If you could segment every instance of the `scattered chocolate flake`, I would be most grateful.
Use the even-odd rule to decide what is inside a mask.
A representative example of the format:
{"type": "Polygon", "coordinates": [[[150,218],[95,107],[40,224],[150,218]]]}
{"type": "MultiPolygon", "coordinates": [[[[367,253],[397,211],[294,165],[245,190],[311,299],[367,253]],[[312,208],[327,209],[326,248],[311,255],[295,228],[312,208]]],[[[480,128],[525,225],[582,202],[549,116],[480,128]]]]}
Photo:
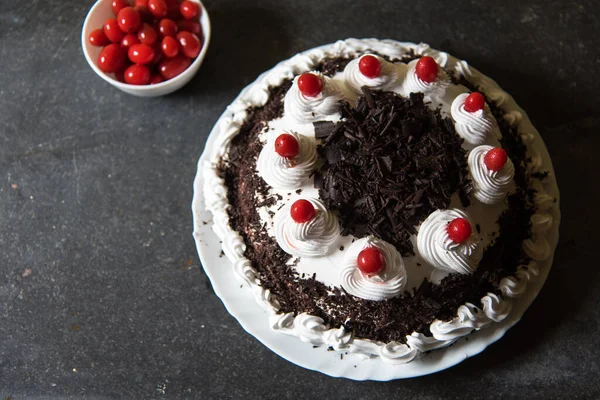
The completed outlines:
{"type": "Polygon", "coordinates": [[[315,123],[315,131],[319,130],[325,140],[318,150],[322,163],[316,182],[321,198],[329,209],[337,210],[340,217],[343,233],[360,237],[374,235],[395,245],[403,256],[414,254],[410,236],[416,233],[415,228],[434,210],[447,208],[453,193],[458,191],[465,200],[463,205],[468,205],[467,193],[470,184],[466,177],[466,156],[461,147],[462,139],[455,133],[453,124],[442,118],[439,111],[431,111],[423,102],[423,94],[412,93],[408,100],[392,92],[379,92],[363,87],[363,96],[358,98],[355,109],[345,102],[341,110],[344,120],[325,127],[322,122],[315,123]]]}
{"type": "Polygon", "coordinates": [[[542,172],[536,172],[531,174],[531,177],[541,180],[542,180],[546,179],[549,175],[549,171],[544,171],[542,172]]]}
{"type": "Polygon", "coordinates": [[[302,189],[299,189],[294,192],[299,195],[300,194],[302,193],[302,189]]]}
{"type": "Polygon", "coordinates": [[[339,249],[341,251],[345,250],[344,249],[344,246],[340,246],[339,249]]]}

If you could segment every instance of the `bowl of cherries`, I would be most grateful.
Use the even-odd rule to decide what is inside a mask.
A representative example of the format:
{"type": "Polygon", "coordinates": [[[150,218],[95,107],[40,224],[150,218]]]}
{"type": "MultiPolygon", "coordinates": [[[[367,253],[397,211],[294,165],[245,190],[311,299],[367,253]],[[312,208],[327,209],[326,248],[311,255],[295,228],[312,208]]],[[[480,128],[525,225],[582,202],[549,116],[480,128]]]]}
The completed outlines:
{"type": "Polygon", "coordinates": [[[133,95],[145,97],[161,96],[176,91],[189,82],[198,71],[204,59],[210,39],[211,28],[208,14],[203,4],[198,0],[98,0],[90,10],[83,25],[82,34],[82,46],[85,57],[92,69],[102,78],[117,88],[133,95]]]}

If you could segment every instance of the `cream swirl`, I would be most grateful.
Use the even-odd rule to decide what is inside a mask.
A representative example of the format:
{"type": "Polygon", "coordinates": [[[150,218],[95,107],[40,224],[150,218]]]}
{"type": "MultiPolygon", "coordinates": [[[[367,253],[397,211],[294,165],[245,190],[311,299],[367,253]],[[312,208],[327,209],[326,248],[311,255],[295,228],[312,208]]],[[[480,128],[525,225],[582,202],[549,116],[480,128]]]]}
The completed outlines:
{"type": "Polygon", "coordinates": [[[299,148],[299,152],[297,156],[291,159],[281,156],[275,150],[275,139],[274,135],[270,135],[260,153],[257,162],[257,171],[266,183],[275,189],[297,189],[310,175],[316,167],[317,159],[316,144],[314,138],[310,137],[291,131],[287,133],[291,135],[298,141],[299,148]]]}
{"type": "Polygon", "coordinates": [[[514,175],[514,165],[508,157],[504,166],[499,171],[493,171],[487,168],[484,161],[485,155],[494,147],[486,145],[480,145],[471,150],[468,157],[468,164],[469,170],[473,183],[473,195],[481,202],[485,204],[495,204],[503,201],[510,190],[514,175]]]}
{"type": "Polygon", "coordinates": [[[294,79],[292,85],[286,94],[284,100],[284,114],[298,123],[303,124],[325,119],[339,112],[339,104],[342,97],[340,90],[335,82],[331,78],[323,76],[320,72],[311,72],[320,78],[323,85],[320,93],[316,96],[312,97],[308,97],[301,93],[298,86],[299,75],[294,79]]]}
{"type": "Polygon", "coordinates": [[[407,281],[407,276],[403,260],[394,246],[382,240],[372,237],[367,237],[355,241],[348,249],[345,255],[344,264],[340,272],[341,286],[350,294],[357,297],[368,300],[380,301],[392,298],[401,293],[405,286],[407,281]],[[385,261],[384,268],[380,273],[371,277],[366,276],[357,268],[357,258],[360,252],[367,247],[373,247],[378,249],[381,253],[385,261]]]}
{"type": "Polygon", "coordinates": [[[378,56],[370,54],[366,54],[349,62],[344,70],[344,80],[347,86],[348,87],[358,94],[362,93],[361,87],[365,86],[377,90],[391,90],[395,86],[397,86],[399,78],[404,75],[406,69],[406,65],[402,63],[394,64],[389,62],[378,56]],[[372,78],[367,77],[363,75],[359,68],[360,59],[367,55],[375,57],[380,61],[381,69],[379,76],[372,78]]]}
{"type": "Polygon", "coordinates": [[[448,232],[448,224],[456,218],[463,218],[468,220],[472,227],[474,227],[473,223],[469,218],[464,211],[457,209],[451,209],[447,210],[438,210],[429,215],[421,225],[417,237],[417,246],[420,253],[426,261],[436,268],[453,273],[469,274],[475,271],[483,254],[483,249],[480,245],[480,237],[474,229],[469,237],[464,243],[457,243],[450,239],[448,232]]]}
{"type": "Polygon", "coordinates": [[[416,75],[416,65],[419,60],[412,60],[408,65],[405,78],[402,85],[402,93],[407,96],[411,93],[416,92],[420,92],[430,97],[437,98],[441,97],[445,94],[446,90],[450,83],[448,76],[442,68],[438,68],[438,72],[437,79],[433,82],[429,83],[422,80],[416,75]]]}
{"type": "Polygon", "coordinates": [[[288,202],[286,205],[276,212],[274,219],[276,241],[283,250],[290,255],[302,257],[317,257],[326,255],[329,251],[332,244],[336,241],[340,234],[340,230],[337,217],[331,212],[327,210],[322,202],[317,199],[311,198],[307,199],[314,207],[317,213],[310,221],[302,223],[298,223],[293,220],[290,214],[292,202],[288,202]]]}
{"type": "Polygon", "coordinates": [[[489,325],[492,321],[481,309],[470,303],[466,303],[458,308],[457,315],[456,317],[449,321],[445,321],[435,320],[430,326],[430,330],[434,338],[441,340],[453,340],[469,334],[474,330],[478,330],[489,325]]]}
{"type": "Polygon", "coordinates": [[[473,145],[482,145],[496,128],[495,121],[487,105],[481,110],[470,112],[466,111],[464,107],[465,101],[470,93],[462,93],[455,98],[451,105],[451,115],[455,123],[455,130],[465,141],[473,145]]]}

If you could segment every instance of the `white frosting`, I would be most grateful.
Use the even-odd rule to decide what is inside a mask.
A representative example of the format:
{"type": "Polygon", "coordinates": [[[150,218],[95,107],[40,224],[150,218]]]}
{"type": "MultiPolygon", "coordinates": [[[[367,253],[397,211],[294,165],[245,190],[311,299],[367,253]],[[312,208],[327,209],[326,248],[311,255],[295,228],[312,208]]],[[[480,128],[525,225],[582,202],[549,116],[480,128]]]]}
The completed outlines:
{"type": "Polygon", "coordinates": [[[350,294],[363,299],[379,301],[389,299],[394,297],[401,293],[407,282],[406,270],[402,258],[394,246],[382,240],[372,237],[367,237],[354,242],[347,251],[345,257],[345,262],[340,272],[340,279],[342,287],[350,294]],[[385,267],[380,273],[371,277],[367,277],[358,269],[357,262],[358,254],[367,247],[375,247],[380,251],[385,261],[385,267]]]}
{"type": "Polygon", "coordinates": [[[409,61],[405,77],[402,86],[401,93],[406,96],[414,92],[421,92],[430,97],[431,98],[439,98],[443,96],[450,83],[448,76],[442,68],[438,68],[438,74],[437,79],[433,82],[425,82],[418,77],[415,70],[418,60],[409,61]]]}
{"type": "MultiPolygon", "coordinates": [[[[428,337],[416,332],[406,338],[407,344],[403,346],[388,346],[384,343],[356,338],[342,328],[330,329],[318,317],[301,314],[297,316],[277,313],[279,305],[275,297],[259,283],[256,272],[249,261],[243,257],[243,242],[238,241],[239,235],[229,226],[227,189],[217,170],[220,160],[227,157],[231,141],[239,132],[241,125],[247,116],[246,109],[251,106],[263,106],[269,98],[269,87],[280,85],[283,81],[313,69],[319,61],[326,57],[350,57],[358,53],[373,51],[398,59],[412,51],[416,54],[432,56],[438,64],[463,76],[484,93],[487,98],[506,112],[518,111],[514,100],[493,81],[466,63],[423,44],[401,43],[390,40],[364,39],[347,39],[325,47],[316,48],[295,56],[279,64],[270,71],[260,76],[255,83],[244,89],[240,95],[229,107],[214,130],[216,134],[208,156],[209,161],[200,165],[204,180],[203,191],[206,207],[213,215],[213,230],[221,240],[226,241],[228,250],[227,258],[233,263],[236,273],[243,283],[251,286],[257,302],[272,314],[271,318],[275,323],[271,325],[273,329],[318,344],[324,344],[356,354],[379,357],[386,362],[406,362],[419,357],[423,352],[446,346],[460,337],[489,324],[491,320],[480,308],[479,317],[472,314],[468,309],[474,305],[468,303],[460,307],[454,321],[435,321],[429,326],[434,337],[428,337]]],[[[527,266],[518,267],[515,278],[502,280],[499,286],[502,296],[517,297],[527,290],[527,283],[537,277],[539,272],[536,262],[532,262],[527,266]]],[[[532,180],[532,187],[536,190],[535,205],[539,211],[557,210],[557,199],[548,193],[540,181],[532,180]]],[[[508,118],[510,123],[525,127],[524,121],[529,126],[525,143],[533,142],[532,135],[539,141],[539,136],[524,115],[513,113],[508,118]]],[[[545,232],[536,233],[536,240],[544,239],[545,232]]],[[[490,298],[488,308],[496,303],[490,298]]],[[[404,90],[404,86],[399,94],[408,95],[404,90]]],[[[559,223],[557,218],[551,224],[559,223]]],[[[442,112],[447,105],[443,103],[442,112]]]]}
{"type": "Polygon", "coordinates": [[[457,317],[449,321],[445,321],[435,320],[430,326],[430,330],[434,338],[441,340],[450,340],[457,339],[470,333],[474,330],[478,330],[489,325],[492,321],[485,315],[481,309],[470,303],[466,303],[458,308],[457,317]]]}
{"type": "Polygon", "coordinates": [[[483,110],[473,112],[469,112],[464,109],[465,100],[469,95],[469,93],[462,93],[455,98],[451,106],[451,115],[455,122],[455,130],[465,141],[473,145],[482,145],[490,137],[498,136],[496,134],[492,135],[496,128],[495,120],[486,104],[483,110]]]}
{"type": "Polygon", "coordinates": [[[278,244],[288,254],[299,257],[316,257],[326,255],[329,251],[331,246],[339,236],[340,233],[339,224],[336,216],[325,208],[324,204],[320,200],[311,198],[307,200],[315,207],[316,215],[310,221],[302,223],[298,223],[293,220],[290,214],[291,202],[279,210],[275,216],[275,236],[278,244]]]}
{"type": "Polygon", "coordinates": [[[485,164],[484,158],[488,151],[495,147],[481,144],[470,151],[468,158],[468,164],[469,170],[473,183],[473,195],[480,201],[485,204],[495,204],[504,200],[511,189],[514,175],[514,166],[509,157],[505,164],[500,170],[496,171],[489,170],[485,164]]]}
{"type": "Polygon", "coordinates": [[[344,70],[344,79],[347,86],[356,93],[358,94],[362,93],[361,87],[366,86],[376,90],[391,90],[398,85],[398,81],[403,77],[406,71],[406,65],[403,63],[394,64],[389,62],[378,56],[371,54],[371,56],[375,57],[380,61],[381,69],[379,76],[372,78],[367,77],[362,74],[359,68],[359,62],[362,57],[354,59],[348,63],[344,70]]]}
{"type": "Polygon", "coordinates": [[[269,138],[263,147],[257,161],[257,172],[264,180],[268,185],[276,189],[295,189],[302,185],[302,184],[316,168],[317,160],[316,142],[313,137],[302,135],[292,131],[284,132],[291,135],[298,141],[299,147],[299,154],[291,160],[278,154],[275,150],[275,140],[280,135],[269,135],[269,138]]]}
{"type": "Polygon", "coordinates": [[[338,114],[339,110],[339,102],[341,98],[340,90],[334,81],[318,72],[313,71],[312,73],[320,78],[322,82],[322,91],[317,96],[311,97],[306,96],[301,93],[298,87],[298,82],[299,76],[295,77],[292,85],[286,94],[284,100],[284,113],[298,123],[309,123],[315,121],[327,119],[329,117],[338,114]]]}
{"type": "Polygon", "coordinates": [[[480,246],[480,238],[475,229],[475,225],[463,211],[458,209],[450,209],[448,210],[438,210],[429,215],[425,221],[421,224],[417,237],[417,243],[420,254],[432,265],[441,270],[453,273],[469,274],[475,271],[483,254],[482,246],[480,246]],[[471,236],[464,243],[456,243],[449,238],[448,231],[448,223],[457,218],[464,218],[468,220],[472,228],[471,236]]]}
{"type": "Polygon", "coordinates": [[[512,308],[512,299],[505,300],[493,293],[488,293],[481,299],[482,307],[480,308],[470,303],[466,303],[459,307],[456,317],[449,321],[444,321],[436,320],[431,324],[430,329],[433,337],[439,340],[455,340],[470,333],[474,330],[479,330],[487,326],[493,322],[499,322],[505,319],[509,314],[512,308]]]}
{"type": "Polygon", "coordinates": [[[552,254],[552,250],[549,243],[545,238],[541,237],[535,237],[537,238],[526,239],[523,243],[523,249],[526,254],[534,260],[539,261],[545,260],[552,254]]]}

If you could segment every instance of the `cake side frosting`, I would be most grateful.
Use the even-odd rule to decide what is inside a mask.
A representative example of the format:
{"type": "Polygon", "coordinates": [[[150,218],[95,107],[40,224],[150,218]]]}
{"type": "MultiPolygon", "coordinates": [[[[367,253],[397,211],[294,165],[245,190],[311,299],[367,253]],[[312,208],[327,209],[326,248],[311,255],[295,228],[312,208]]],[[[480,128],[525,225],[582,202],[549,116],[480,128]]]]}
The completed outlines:
{"type": "MultiPolygon", "coordinates": [[[[453,64],[477,85],[482,85],[482,92],[491,93],[503,104],[509,103],[506,96],[490,81],[486,81],[464,62],[460,62],[426,47],[385,41],[364,41],[351,40],[335,44],[329,52],[319,49],[297,56],[286,63],[281,64],[270,73],[262,78],[263,83],[242,95],[238,107],[232,107],[232,118],[224,122],[221,128],[220,144],[213,155],[212,162],[204,167],[206,187],[207,207],[213,212],[216,232],[223,241],[226,255],[240,270],[246,282],[256,288],[257,299],[273,311],[277,311],[279,307],[276,300],[257,284],[256,275],[245,260],[243,240],[232,230],[227,218],[227,190],[217,172],[217,163],[226,155],[229,144],[244,119],[247,106],[264,104],[268,98],[267,88],[308,70],[312,69],[317,61],[328,55],[347,55],[372,50],[399,57],[412,50],[416,53],[430,54],[451,71],[453,64]]],[[[457,319],[443,325],[444,321],[433,322],[431,332],[434,336],[421,338],[417,332],[406,337],[406,343],[380,343],[352,338],[338,329],[326,329],[322,319],[297,316],[291,319],[290,314],[275,314],[272,319],[280,321],[273,325],[275,329],[294,334],[315,344],[326,344],[339,348],[348,348],[359,353],[379,355],[384,359],[396,363],[406,362],[415,358],[423,351],[447,344],[465,332],[487,326],[485,321],[474,323],[468,311],[462,312],[459,307],[457,319]],[[453,338],[447,339],[451,331],[453,338]]],[[[550,252],[544,245],[544,229],[549,223],[548,213],[538,211],[535,218],[532,217],[534,236],[523,243],[524,251],[535,259],[541,259],[550,252]]],[[[517,271],[517,278],[508,277],[500,283],[500,290],[505,297],[509,298],[523,292],[527,282],[532,275],[528,271],[535,268],[534,264],[517,271]]],[[[494,294],[484,296],[481,300],[482,314],[491,321],[501,320],[506,314],[509,301],[494,294]]],[[[550,204],[540,187],[535,202],[540,205],[550,204]]],[[[519,120],[519,115],[508,110],[509,119],[519,120]]],[[[477,307],[471,304],[467,308],[477,307]]]]}

